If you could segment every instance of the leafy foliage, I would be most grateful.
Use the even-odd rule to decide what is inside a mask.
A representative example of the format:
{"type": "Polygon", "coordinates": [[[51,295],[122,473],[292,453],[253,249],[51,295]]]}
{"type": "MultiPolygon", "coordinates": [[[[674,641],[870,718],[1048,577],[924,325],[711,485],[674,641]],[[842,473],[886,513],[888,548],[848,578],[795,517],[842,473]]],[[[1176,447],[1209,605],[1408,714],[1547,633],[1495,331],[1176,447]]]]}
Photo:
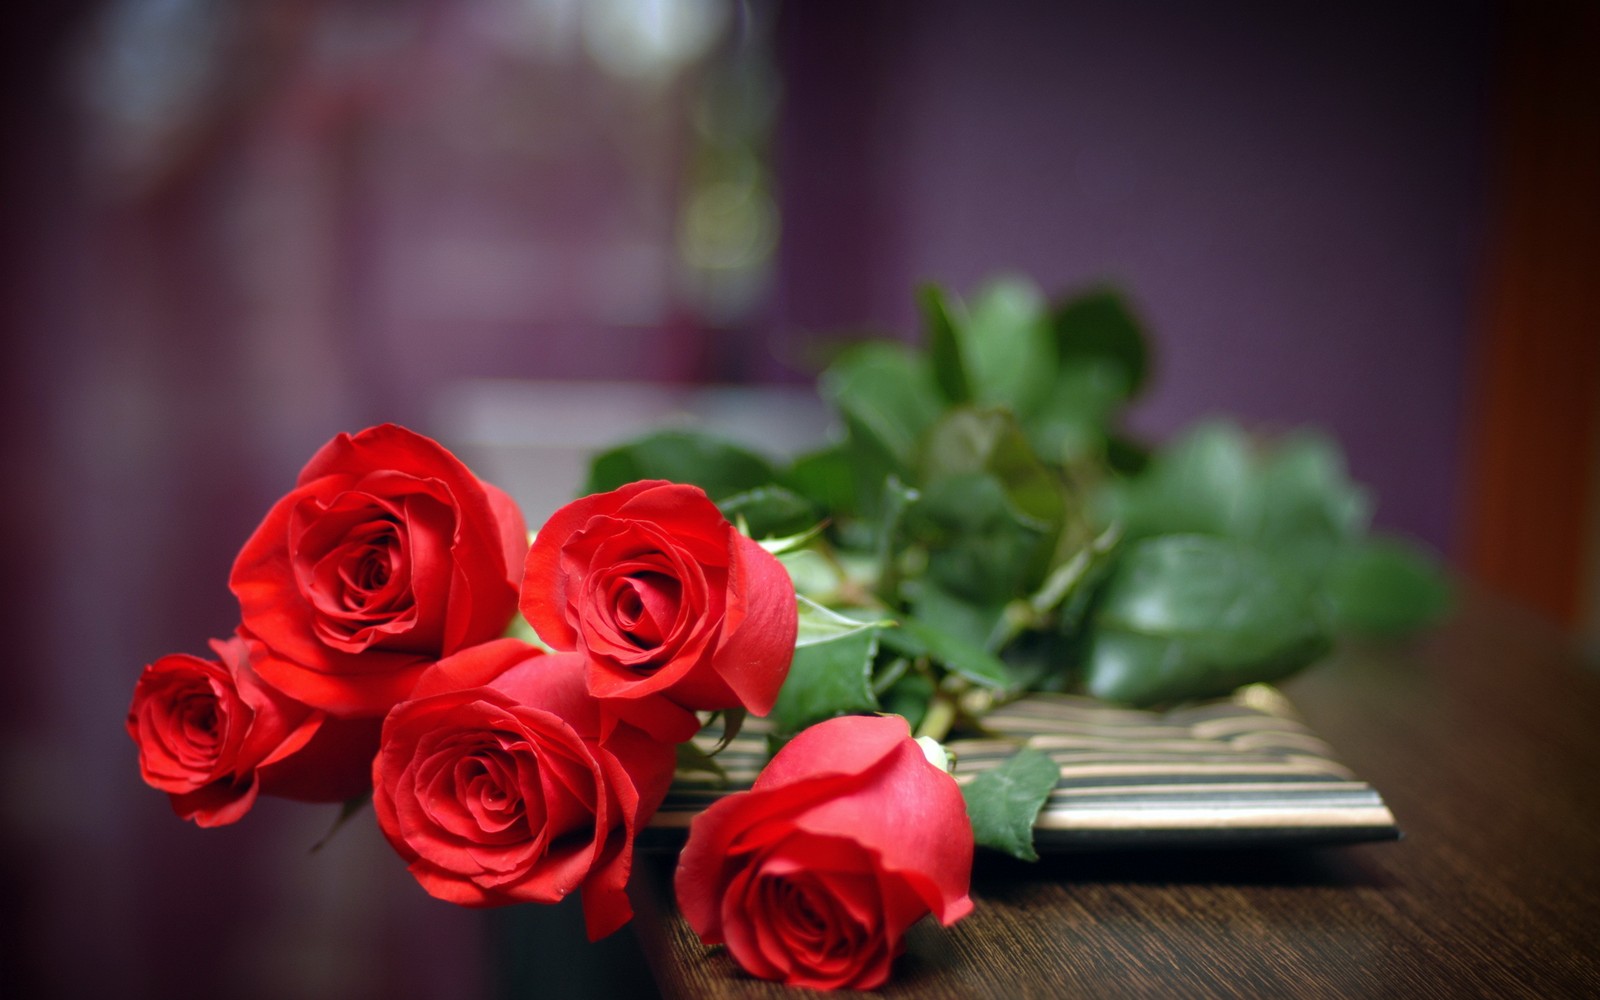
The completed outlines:
{"type": "MultiPolygon", "coordinates": [[[[1051,304],[1029,282],[1009,277],[980,288],[967,302],[933,285],[918,292],[926,349],[891,340],[863,342],[841,354],[819,379],[819,392],[837,418],[838,437],[787,464],[691,432],[663,431],[595,458],[589,488],[604,490],[641,477],[668,478],[702,485],[731,519],[781,557],[802,598],[800,641],[773,718],[779,738],[837,714],[889,710],[939,739],[952,727],[981,730],[984,707],[1027,690],[1079,690],[1122,703],[1154,705],[1227,694],[1240,685],[1282,678],[1318,659],[1343,632],[1399,634],[1425,624],[1447,608],[1448,590],[1436,561],[1402,539],[1368,537],[1372,498],[1350,478],[1337,443],[1311,430],[1264,438],[1224,420],[1206,421],[1153,451],[1123,431],[1123,413],[1149,380],[1152,365],[1141,319],[1120,292],[1102,286],[1051,304]]],[[[1028,857],[1031,820],[1053,781],[1050,761],[1025,752],[968,785],[968,803],[982,842],[1028,857]]]]}
{"type": "Polygon", "coordinates": [[[972,821],[976,842],[1028,861],[1038,860],[1033,845],[1033,824],[1049,795],[1061,777],[1061,770],[1050,757],[1034,749],[1023,747],[995,768],[981,773],[962,789],[972,821]]]}

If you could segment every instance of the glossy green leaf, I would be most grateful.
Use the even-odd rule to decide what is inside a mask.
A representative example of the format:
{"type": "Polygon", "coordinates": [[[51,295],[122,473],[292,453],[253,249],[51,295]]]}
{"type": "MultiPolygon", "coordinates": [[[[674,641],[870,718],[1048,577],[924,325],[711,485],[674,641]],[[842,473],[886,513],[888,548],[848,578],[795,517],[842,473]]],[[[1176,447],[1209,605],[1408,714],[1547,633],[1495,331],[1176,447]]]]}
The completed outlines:
{"type": "Polygon", "coordinates": [[[1340,547],[1364,533],[1370,510],[1368,495],[1348,478],[1342,453],[1331,439],[1312,431],[1300,431],[1263,446],[1256,445],[1238,426],[1222,420],[1201,424],[1154,458],[1147,470],[1118,489],[1119,513],[1130,535],[1137,537],[1169,533],[1204,532],[1253,542],[1311,577],[1319,576],[1340,547]]]}
{"type": "Polygon", "coordinates": [[[946,479],[990,472],[1004,488],[1007,498],[1018,512],[1037,522],[1043,532],[1058,529],[1064,515],[1065,501],[1061,483],[1033,451],[1014,415],[1002,409],[961,408],[951,411],[930,428],[922,455],[922,482],[930,484],[946,479]]]}
{"type": "Polygon", "coordinates": [[[872,665],[878,646],[878,629],[869,627],[839,634],[831,639],[797,647],[786,679],[771,715],[777,733],[783,736],[793,735],[810,724],[844,714],[877,711],[878,703],[872,689],[872,665]]]}
{"type": "Polygon", "coordinates": [[[796,458],[788,469],[780,473],[780,483],[796,494],[807,499],[820,510],[828,512],[835,517],[854,514],[858,509],[854,474],[849,447],[846,443],[837,443],[802,455],[796,458]]]}
{"type": "Polygon", "coordinates": [[[924,673],[906,673],[895,680],[881,696],[882,710],[904,717],[913,733],[922,724],[936,690],[933,681],[924,673]]]}
{"type": "Polygon", "coordinates": [[[986,473],[943,479],[927,487],[918,501],[905,513],[905,537],[924,548],[927,560],[926,577],[943,590],[979,605],[1002,604],[1032,588],[1045,574],[1054,539],[1048,528],[1019,513],[996,476],[986,473]]]}
{"type": "Polygon", "coordinates": [[[750,538],[765,539],[786,535],[793,536],[802,534],[817,523],[820,513],[813,503],[789,490],[776,485],[768,485],[738,493],[721,500],[717,505],[731,522],[746,524],[750,538]]]}
{"type": "Polygon", "coordinates": [[[1149,364],[1146,340],[1141,324],[1121,294],[1111,288],[1100,288],[1081,294],[1059,304],[1052,312],[1051,319],[1058,355],[1063,366],[1082,360],[1111,363],[1120,373],[1118,380],[1123,384],[1123,395],[1132,396],[1141,389],[1147,378],[1149,364]]]}
{"type": "Polygon", "coordinates": [[[1087,683],[1090,693],[1109,700],[1144,705],[1224,695],[1242,684],[1276,680],[1304,666],[1326,652],[1330,641],[1320,612],[1307,585],[1247,542],[1202,535],[1169,535],[1136,542],[1123,553],[1096,606],[1087,658],[1087,683]]]}
{"type": "Polygon", "coordinates": [[[954,404],[963,404],[972,401],[972,390],[966,368],[962,345],[964,317],[958,317],[959,305],[950,302],[941,288],[936,285],[928,285],[919,290],[918,300],[927,337],[935,381],[947,401],[954,404]]]}
{"type": "Polygon", "coordinates": [[[1038,857],[1033,842],[1033,829],[1039,813],[1061,777],[1059,766],[1045,753],[1023,746],[1016,753],[994,768],[980,773],[962,787],[976,842],[980,845],[999,850],[1025,861],[1035,861],[1038,857]]]}
{"type": "Polygon", "coordinates": [[[908,588],[911,609],[916,617],[929,622],[937,622],[941,629],[971,645],[994,651],[1006,632],[1001,623],[1006,611],[1006,601],[979,603],[951,594],[929,579],[921,579],[914,588],[908,588]]]}
{"type": "Polygon", "coordinates": [[[1049,394],[1056,367],[1056,357],[1044,300],[1032,282],[1014,278],[993,281],[981,288],[968,304],[966,326],[957,329],[964,366],[971,389],[970,398],[977,404],[1005,406],[1020,416],[1030,414],[1049,394]]]}
{"type": "Polygon", "coordinates": [[[1250,537],[1281,557],[1294,562],[1308,572],[1320,574],[1340,547],[1364,534],[1369,520],[1371,504],[1366,492],[1348,479],[1342,452],[1332,440],[1315,432],[1301,431],[1277,441],[1259,461],[1254,480],[1258,520],[1250,537]]]}
{"type": "Polygon", "coordinates": [[[791,555],[803,551],[822,534],[826,523],[818,522],[805,529],[789,535],[775,536],[757,539],[757,544],[770,554],[780,557],[791,555]]]}
{"type": "Polygon", "coordinates": [[[772,484],[777,475],[767,459],[743,447],[700,432],[681,430],[665,430],[647,435],[600,453],[592,459],[585,491],[589,493],[605,492],[638,480],[659,479],[700,486],[715,501],[772,484]]]}
{"type": "Polygon", "coordinates": [[[871,343],[848,353],[823,374],[819,388],[838,414],[846,432],[846,450],[857,512],[869,521],[881,514],[885,484],[892,476],[910,483],[924,433],[937,417],[943,405],[923,357],[898,344],[871,343]]]}
{"type": "Polygon", "coordinates": [[[849,616],[827,608],[803,596],[797,596],[798,617],[796,649],[831,642],[858,633],[894,625],[893,621],[876,617],[860,618],[849,616]]]}
{"type": "Polygon", "coordinates": [[[981,686],[998,689],[1006,687],[1010,680],[1004,664],[992,653],[983,647],[927,621],[907,616],[895,629],[886,629],[882,635],[883,642],[897,652],[910,657],[926,656],[955,673],[981,686]]]}
{"type": "Polygon", "coordinates": [[[880,508],[871,536],[878,579],[878,593],[890,605],[899,605],[900,568],[899,558],[903,534],[903,520],[907,511],[920,499],[920,494],[914,489],[904,484],[897,475],[890,474],[882,485],[880,508]]]}
{"type": "Polygon", "coordinates": [[[1148,467],[1152,458],[1152,450],[1148,444],[1132,436],[1117,431],[1107,435],[1105,457],[1111,470],[1122,475],[1133,476],[1142,474],[1148,467]]]}
{"type": "Polygon", "coordinates": [[[1122,485],[1115,493],[1115,508],[1129,538],[1194,532],[1240,538],[1252,538],[1259,523],[1259,492],[1255,486],[1254,465],[1249,438],[1234,424],[1222,421],[1200,423],[1155,457],[1142,475],[1122,485]]]}
{"type": "Polygon", "coordinates": [[[886,454],[900,464],[901,471],[908,472],[924,431],[938,415],[942,407],[925,359],[901,345],[874,341],[849,352],[823,373],[818,387],[826,400],[851,423],[850,433],[867,435],[886,454]]]}
{"type": "Polygon", "coordinates": [[[842,598],[840,593],[845,580],[838,566],[813,549],[800,549],[783,553],[777,557],[788,573],[798,595],[825,605],[839,602],[842,598]]]}
{"type": "Polygon", "coordinates": [[[1037,452],[1046,460],[1060,464],[1089,460],[1102,456],[1109,450],[1112,428],[1117,412],[1127,397],[1126,375],[1118,365],[1106,358],[1071,358],[1063,362],[1046,397],[1027,422],[1027,433],[1037,452]]]}
{"type": "Polygon", "coordinates": [[[1079,679],[1083,644],[1082,637],[1065,631],[1041,631],[1029,630],[1021,633],[1004,648],[1002,656],[1008,678],[1007,690],[1065,691],[1072,688],[1079,679]]]}
{"type": "Polygon", "coordinates": [[[1336,629],[1369,634],[1395,634],[1417,629],[1441,617],[1451,605],[1451,588],[1439,564],[1423,550],[1398,538],[1376,537],[1348,547],[1337,554],[1326,577],[1325,590],[1336,629]]]}

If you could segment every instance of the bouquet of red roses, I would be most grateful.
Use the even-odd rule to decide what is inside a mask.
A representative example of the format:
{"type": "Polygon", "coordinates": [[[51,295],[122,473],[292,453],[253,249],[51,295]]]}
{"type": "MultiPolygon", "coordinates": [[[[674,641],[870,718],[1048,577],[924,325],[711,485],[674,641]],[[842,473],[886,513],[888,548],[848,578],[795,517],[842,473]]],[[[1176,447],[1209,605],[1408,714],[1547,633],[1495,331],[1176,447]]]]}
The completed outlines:
{"type": "Polygon", "coordinates": [[[718,771],[710,743],[689,741],[714,723],[726,746],[750,715],[763,717],[776,752],[752,787],[723,797],[695,818],[675,876],[680,908],[695,931],[755,975],[804,986],[870,988],[885,981],[908,926],[930,913],[946,925],[965,915],[974,843],[1032,858],[1033,821],[1061,774],[1050,759],[1028,748],[957,786],[939,741],[955,728],[980,732],[987,710],[1028,690],[1074,690],[1141,706],[1210,697],[1289,674],[1323,655],[1336,632],[1409,629],[1439,612],[1444,589],[1431,563],[1400,540],[1367,538],[1368,497],[1346,478],[1337,447],[1314,434],[1260,441],[1225,423],[1203,425],[1165,449],[1147,449],[1119,430],[1119,413],[1145,379],[1146,353],[1136,321],[1117,295],[1101,290],[1048,307],[1031,287],[1013,281],[990,286],[968,307],[932,288],[923,297],[929,349],[871,342],[841,355],[820,382],[843,427],[840,438],[784,465],[730,443],[676,430],[625,443],[594,458],[587,491],[529,536],[517,506],[434,441],[391,424],[336,438],[317,453],[239,551],[229,583],[241,606],[237,633],[212,643],[215,658],[167,655],[144,669],[127,719],[146,782],[170,795],[177,814],[206,827],[239,821],[260,793],[314,801],[371,801],[381,831],[429,894],[466,906],[556,902],[579,891],[591,939],[625,924],[634,845],[679,771],[718,771]]]}
{"type": "MultiPolygon", "coordinates": [[[[736,529],[699,487],[646,480],[576,501],[551,516],[530,545],[521,513],[503,492],[479,480],[442,445],[389,424],[336,438],[316,455],[238,553],[230,581],[242,612],[236,635],[212,643],[215,659],[175,653],[150,664],[138,681],[127,722],[146,782],[170,795],[176,813],[205,827],[236,822],[261,793],[318,802],[371,799],[379,827],[425,890],[441,899],[469,906],[558,901],[580,891],[591,940],[612,933],[632,916],[625,892],[636,834],[658,807],[674,776],[678,745],[701,730],[703,713],[768,713],[784,681],[796,643],[798,602],[787,571],[769,551],[736,529]]],[[[961,796],[949,774],[930,763],[901,720],[844,717],[789,746],[755,790],[714,812],[685,855],[683,905],[709,939],[728,934],[740,963],[762,975],[816,986],[882,983],[906,926],[931,910],[949,923],[971,908],[965,889],[973,844],[961,796]],[[809,909],[838,918],[823,931],[853,942],[870,930],[871,944],[842,950],[815,933],[784,938],[788,910],[766,913],[789,948],[750,945],[748,919],[725,921],[721,897],[798,893],[809,909]],[[919,845],[885,835],[898,823],[857,824],[857,818],[914,809],[928,841],[919,845]],[[728,841],[730,829],[787,829],[775,842],[728,841]],[[862,753],[883,761],[863,772],[862,753]]]]}

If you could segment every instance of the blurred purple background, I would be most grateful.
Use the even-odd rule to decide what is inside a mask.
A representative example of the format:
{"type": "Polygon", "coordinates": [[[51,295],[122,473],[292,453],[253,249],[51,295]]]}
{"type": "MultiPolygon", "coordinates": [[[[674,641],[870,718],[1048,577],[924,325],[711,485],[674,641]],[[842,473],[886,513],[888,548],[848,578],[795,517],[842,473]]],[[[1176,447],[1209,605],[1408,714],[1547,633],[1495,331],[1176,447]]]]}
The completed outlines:
{"type": "MultiPolygon", "coordinates": [[[[266,802],[234,829],[196,831],[139,783],[122,719],[139,666],[168,651],[197,651],[236,624],[226,576],[236,549],[316,446],[336,432],[392,419],[434,432],[439,403],[468,378],[803,382],[809,338],[843,328],[912,330],[914,285],[934,279],[966,291],[996,272],[1026,273],[1052,292],[1110,279],[1126,287],[1154,334],[1159,369],[1137,424],[1157,436],[1214,412],[1279,427],[1315,422],[1336,434],[1378,499],[1377,522],[1453,551],[1460,512],[1462,437],[1485,230],[1497,8],[1359,3],[1290,11],[1266,5],[747,3],[712,0],[480,0],[476,3],[77,1],[5,14],[3,257],[7,606],[14,669],[0,708],[0,895],[5,899],[0,994],[18,995],[476,997],[502,989],[490,944],[505,926],[426,898],[363,816],[314,856],[334,810],[266,802]]],[[[574,961],[558,927],[541,937],[555,962],[574,961]]]]}

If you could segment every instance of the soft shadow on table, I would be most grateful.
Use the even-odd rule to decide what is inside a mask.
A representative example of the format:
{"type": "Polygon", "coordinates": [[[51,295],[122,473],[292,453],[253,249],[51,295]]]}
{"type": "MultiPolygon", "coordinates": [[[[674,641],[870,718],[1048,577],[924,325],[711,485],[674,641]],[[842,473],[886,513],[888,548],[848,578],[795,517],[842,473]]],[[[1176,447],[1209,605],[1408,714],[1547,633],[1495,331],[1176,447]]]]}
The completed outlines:
{"type": "MultiPolygon", "coordinates": [[[[974,861],[974,887],[989,899],[1002,899],[1034,882],[1069,884],[1082,882],[1143,884],[1218,884],[1297,887],[1354,886],[1380,888],[1392,885],[1392,880],[1376,866],[1365,862],[1363,851],[1375,849],[1344,847],[1318,848],[1197,848],[1067,852],[1042,855],[1038,862],[1026,862],[981,849],[974,861]]],[[[1392,845],[1376,845],[1376,849],[1393,849],[1392,845]]]]}

